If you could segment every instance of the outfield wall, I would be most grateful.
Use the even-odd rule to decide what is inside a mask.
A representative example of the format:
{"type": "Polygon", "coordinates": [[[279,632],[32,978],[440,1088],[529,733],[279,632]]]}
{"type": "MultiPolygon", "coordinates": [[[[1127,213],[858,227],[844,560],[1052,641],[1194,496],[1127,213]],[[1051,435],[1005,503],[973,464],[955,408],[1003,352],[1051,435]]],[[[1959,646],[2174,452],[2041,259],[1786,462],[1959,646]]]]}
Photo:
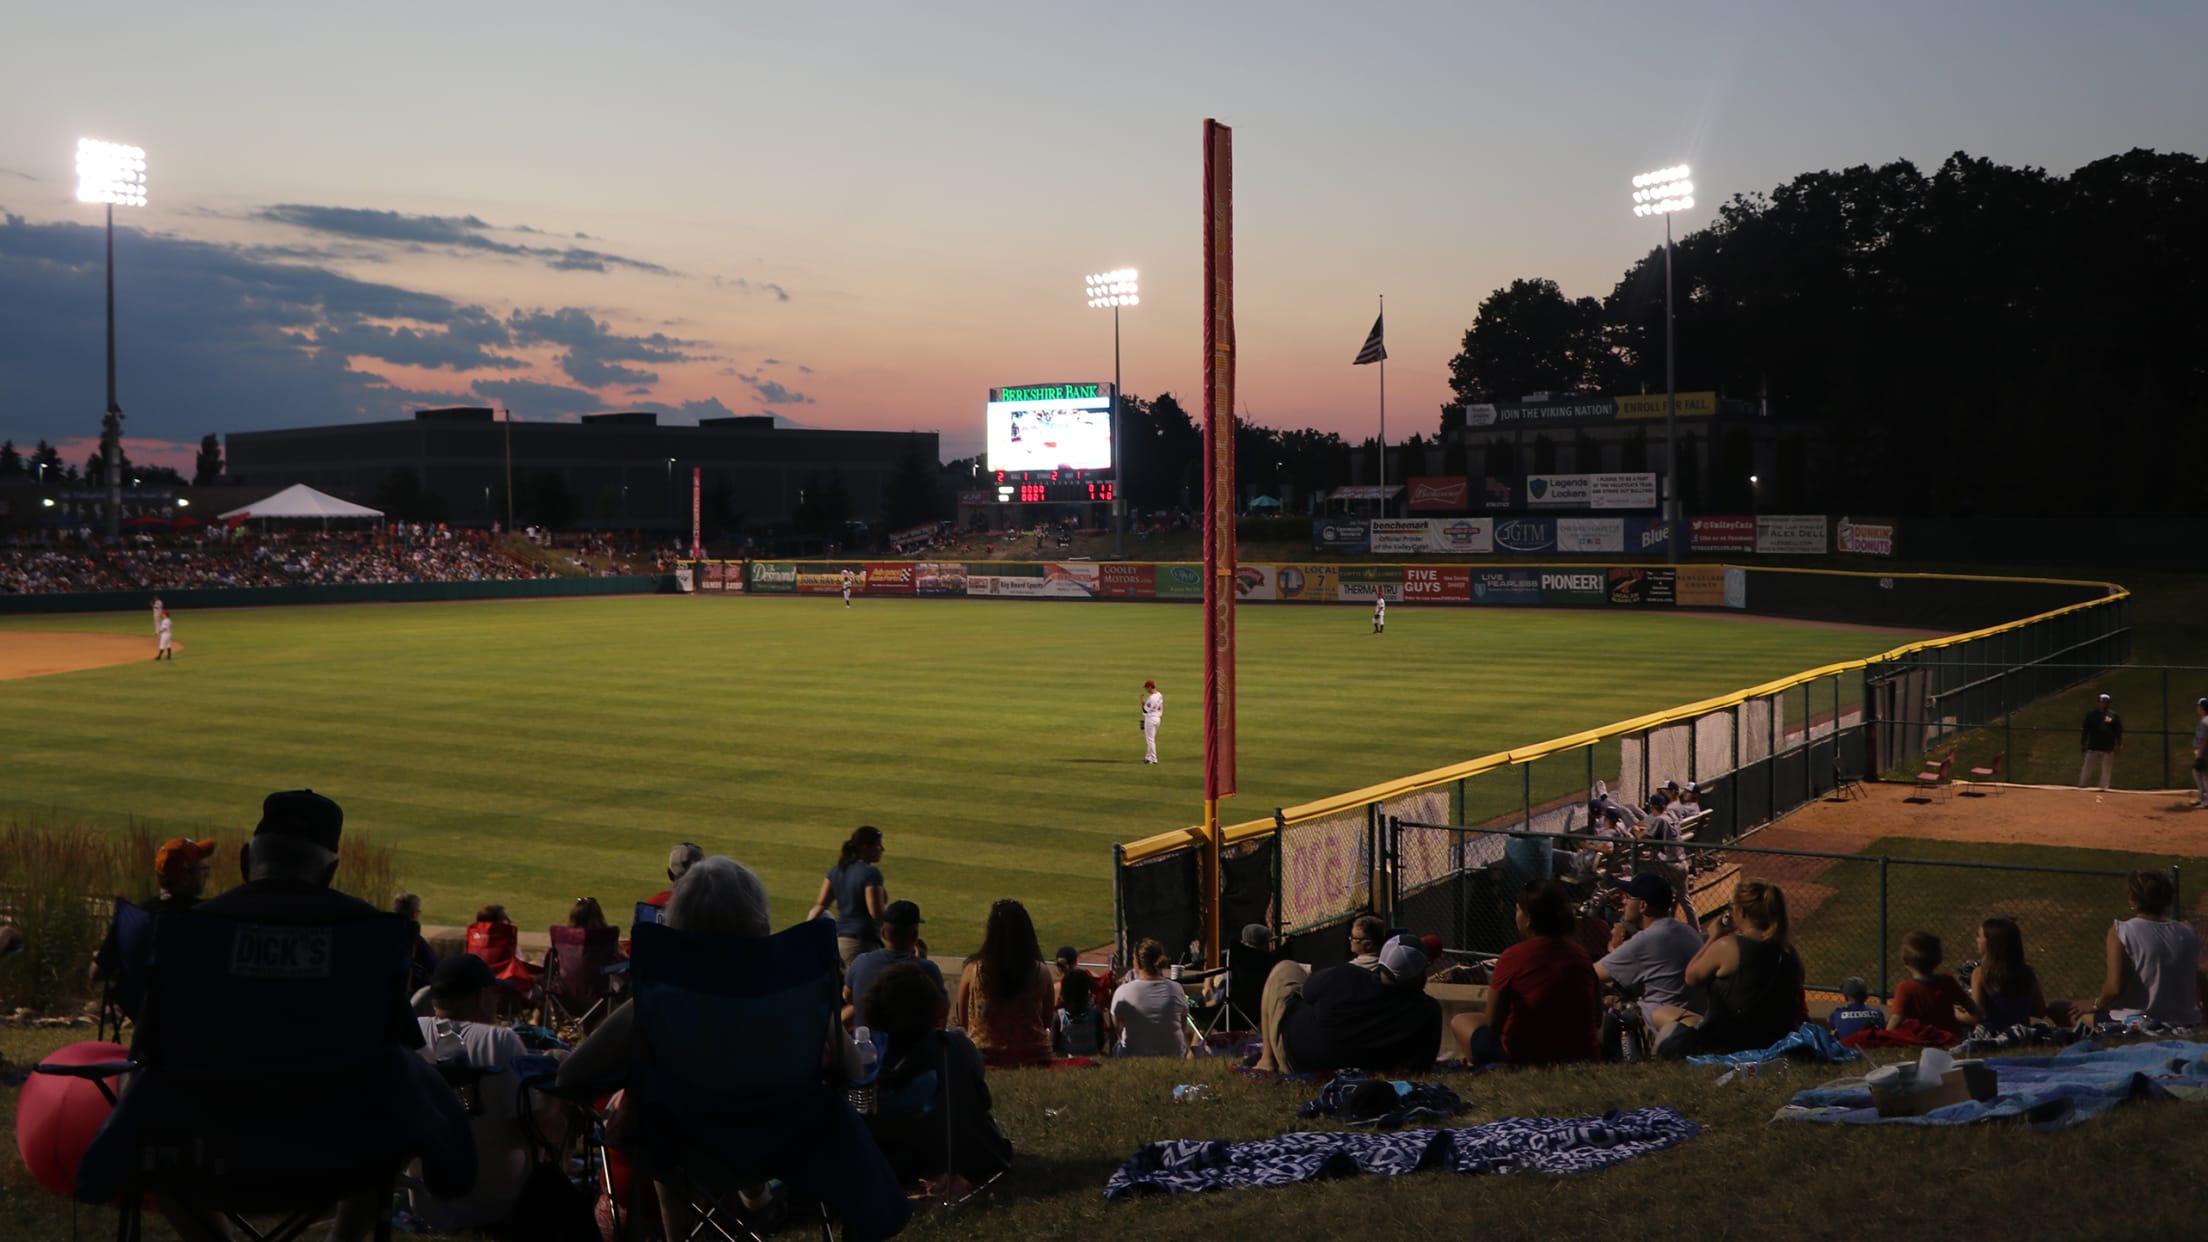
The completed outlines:
{"type": "Polygon", "coordinates": [[[529,598],[589,597],[649,593],[671,589],[671,579],[662,575],[496,580],[469,582],[362,583],[241,588],[193,588],[16,595],[0,595],[0,615],[54,614],[148,609],[157,595],[169,609],[180,610],[320,604],[400,603],[529,598]]]}

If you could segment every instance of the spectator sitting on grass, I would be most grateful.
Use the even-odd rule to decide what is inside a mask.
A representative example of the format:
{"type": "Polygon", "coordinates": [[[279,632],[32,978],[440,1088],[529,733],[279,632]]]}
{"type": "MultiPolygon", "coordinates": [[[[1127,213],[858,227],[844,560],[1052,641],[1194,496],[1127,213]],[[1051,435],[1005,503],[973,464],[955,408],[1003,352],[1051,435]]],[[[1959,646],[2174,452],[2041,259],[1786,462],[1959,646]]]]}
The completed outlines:
{"type": "Polygon", "coordinates": [[[1013,1148],[995,1121],[982,1056],[964,1033],[938,1030],[944,1010],[940,980],[930,977],[913,962],[898,962],[879,973],[859,1000],[888,1044],[876,1086],[877,1109],[867,1122],[900,1182],[909,1183],[949,1172],[970,1180],[985,1179],[1008,1168],[1013,1148]]]}
{"type": "Polygon", "coordinates": [[[864,1000],[868,987],[880,973],[899,963],[912,963],[933,979],[938,993],[948,997],[939,966],[917,951],[920,927],[924,920],[917,904],[906,899],[890,903],[882,914],[881,931],[886,946],[860,954],[851,962],[844,979],[845,1021],[852,1027],[875,1024],[866,1011],[864,1000]]]}
{"type": "MultiPolygon", "coordinates": [[[[138,904],[149,913],[158,914],[167,910],[188,909],[200,899],[211,875],[210,858],[215,848],[213,841],[199,842],[187,837],[168,840],[156,852],[154,860],[158,889],[156,896],[138,904]]],[[[121,964],[120,949],[114,924],[110,922],[105,936],[95,955],[92,973],[93,980],[117,978],[121,964]]]]}
{"type": "Polygon", "coordinates": [[[1485,1012],[1459,1014],[1452,1022],[1452,1035],[1465,1060],[1472,1063],[1552,1064],[1596,1060],[1601,1009],[1596,971],[1584,948],[1573,938],[1578,922],[1567,895],[1551,880],[1526,884],[1519,894],[1514,917],[1522,940],[1505,950],[1494,966],[1485,1012]]]}
{"type": "Polygon", "coordinates": [[[1093,976],[1076,966],[1065,966],[1065,958],[1061,957],[1062,970],[1057,987],[1058,1006],[1055,1016],[1054,1050],[1058,1055],[1072,1057],[1092,1057],[1104,1055],[1108,1051],[1109,1017],[1095,1001],[1093,976]]]}
{"type": "Polygon", "coordinates": [[[1135,949],[1135,976],[1122,983],[1112,997],[1111,1018],[1118,1031],[1115,1054],[1125,1057],[1181,1057],[1189,1055],[1188,1002],[1182,983],[1165,977],[1165,948],[1158,940],[1144,938],[1135,949]]]}
{"type": "MultiPolygon", "coordinates": [[[[1439,1048],[1441,1028],[1440,1003],[1425,992],[1426,957],[1416,940],[1399,939],[1376,948],[1374,968],[1368,969],[1354,961],[1314,972],[1300,963],[1283,960],[1268,975],[1260,1008],[1261,1050],[1255,1069],[1283,1073],[1320,1072],[1355,1067],[1378,1072],[1421,1072],[1430,1068],[1439,1048]]],[[[1368,923],[1385,927],[1378,919],[1359,919],[1352,927],[1352,950],[1362,956],[1368,923]]]]}
{"type": "Polygon", "coordinates": [[[2035,971],[2026,961],[2020,928],[2014,920],[2003,915],[1985,919],[1978,932],[1979,963],[1971,978],[1970,994],[1985,1026],[1998,1033],[2029,1024],[2033,1018],[2048,1017],[2048,1007],[2035,971]]]}
{"type": "Polygon", "coordinates": [[[1868,1003],[1868,984],[1861,976],[1850,976],[1842,985],[1842,994],[1845,1003],[1833,1011],[1829,1019],[1829,1024],[1835,1036],[1843,1040],[1858,1031],[1869,1029],[1885,1029],[1887,1025],[1887,1011],[1868,1003]]]}
{"type": "Polygon", "coordinates": [[[683,842],[670,851],[666,872],[669,887],[640,904],[663,910],[669,905],[675,886],[691,866],[705,857],[702,848],[695,843],[683,842]]]}
{"type": "Polygon", "coordinates": [[[1699,1012],[1707,1005],[1704,998],[1684,981],[1685,969],[1704,945],[1703,937],[1694,928],[1674,917],[1674,893],[1667,880],[1652,874],[1638,874],[1621,885],[1623,915],[1613,935],[1610,952],[1593,965],[1596,976],[1638,1002],[1645,1017],[1668,1005],[1699,1012]]]}
{"type": "Polygon", "coordinates": [[[1689,986],[1706,988],[1710,1003],[1706,1014],[1699,1016],[1677,1007],[1662,1008],[1651,1018],[1658,1028],[1657,1054],[1670,1059],[1700,1052],[1719,1053],[1766,1048],[1793,1031],[1806,1016],[1803,962],[1789,940],[1789,924],[1783,890],[1765,881],[1742,880],[1725,912],[1714,919],[1713,936],[1688,966],[1683,978],[1689,986]]]}
{"type": "Polygon", "coordinates": [[[478,1174],[473,1190],[458,1198],[438,1198],[417,1187],[409,1187],[412,1208],[432,1229],[442,1232],[491,1227],[509,1218],[529,1169],[529,1126],[555,1124],[563,1112],[558,1100],[547,1097],[536,1104],[533,1119],[523,1112],[522,1094],[511,1062],[526,1051],[519,1035],[498,1021],[500,983],[481,959],[463,952],[440,962],[429,985],[435,1015],[418,1020],[425,1043],[419,1055],[456,1075],[474,1079],[464,1088],[475,1102],[468,1119],[476,1150],[478,1174]],[[457,1062],[447,1068],[439,1058],[457,1062]]]}
{"type": "Polygon", "coordinates": [[[1897,985],[1888,1029],[1897,1028],[1910,1019],[1961,1038],[1979,1017],[1978,1007],[1952,974],[1936,973],[1945,956],[1941,938],[1928,930],[1914,930],[1905,935],[1901,959],[1910,976],[1897,985]]]}
{"type": "Polygon", "coordinates": [[[573,904],[568,917],[568,926],[575,929],[594,930],[607,928],[609,923],[597,898],[586,896],[578,898],[573,904]]]}
{"type": "Polygon", "coordinates": [[[2087,1011],[2117,1023],[2146,1017],[2170,1027],[2198,1025],[2201,1015],[2196,974],[2201,953],[2201,939],[2191,924],[2174,920],[2169,913],[2176,894],[2166,873],[2141,870],[2129,875],[2126,892],[2134,915],[2113,925],[2106,936],[2104,981],[2097,997],[2079,1003],[2080,1017],[2087,1011]]]}
{"type": "Polygon", "coordinates": [[[995,901],[988,916],[982,948],[966,960],[954,989],[950,1022],[973,1040],[991,1069],[1046,1065],[1052,1060],[1052,1032],[1055,1010],[1055,983],[1050,966],[1042,961],[1032,921],[1022,902],[1008,898],[995,901]]]}

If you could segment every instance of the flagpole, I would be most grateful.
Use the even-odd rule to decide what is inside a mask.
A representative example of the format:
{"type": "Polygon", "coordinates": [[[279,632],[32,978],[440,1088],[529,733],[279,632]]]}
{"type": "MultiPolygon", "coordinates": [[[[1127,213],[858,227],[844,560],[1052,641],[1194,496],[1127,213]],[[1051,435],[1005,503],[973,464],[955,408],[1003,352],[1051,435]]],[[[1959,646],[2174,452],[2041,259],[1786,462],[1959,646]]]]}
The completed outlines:
{"type": "MultiPolygon", "coordinates": [[[[1385,357],[1384,352],[1379,364],[1379,475],[1380,493],[1377,506],[1378,516],[1385,517],[1386,463],[1385,410],[1385,357]]],[[[1384,295],[1379,295],[1379,314],[1384,324],[1384,295]]]]}

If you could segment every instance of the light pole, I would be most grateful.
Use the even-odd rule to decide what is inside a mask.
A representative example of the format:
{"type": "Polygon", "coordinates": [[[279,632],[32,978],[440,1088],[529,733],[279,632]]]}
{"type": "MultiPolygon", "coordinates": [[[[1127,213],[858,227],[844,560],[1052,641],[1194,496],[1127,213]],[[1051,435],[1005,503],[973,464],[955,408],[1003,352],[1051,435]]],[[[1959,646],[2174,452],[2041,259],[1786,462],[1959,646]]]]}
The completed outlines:
{"type": "Polygon", "coordinates": [[[1758,489],[1759,481],[1759,475],[1752,474],[1747,478],[1751,485],[1751,510],[1752,516],[1760,515],[1760,493],[1758,489]]]}
{"type": "Polygon", "coordinates": [[[515,503],[511,446],[511,429],[513,415],[510,409],[502,407],[504,431],[504,467],[507,502],[506,533],[510,535],[514,532],[515,503]]]}
{"type": "Polygon", "coordinates": [[[118,537],[121,500],[120,423],[123,416],[116,393],[114,289],[113,210],[115,205],[138,206],[146,205],[146,160],[143,148],[80,138],[77,149],[78,199],[83,202],[98,202],[106,205],[106,378],[107,402],[102,435],[103,473],[108,477],[107,536],[118,537]]]}
{"type": "Polygon", "coordinates": [[[1666,377],[1665,440],[1664,509],[1668,532],[1668,557],[1674,565],[1681,560],[1683,512],[1677,485],[1676,410],[1671,214],[1694,207],[1693,188],[1688,165],[1682,164],[1633,177],[1635,216],[1662,215],[1665,220],[1665,349],[1666,377]]]}
{"type": "Polygon", "coordinates": [[[1087,276],[1085,282],[1088,305],[1092,308],[1110,308],[1113,313],[1114,335],[1114,377],[1111,425],[1115,500],[1112,508],[1114,517],[1114,557],[1124,556],[1125,509],[1126,495],[1121,449],[1120,407],[1120,331],[1119,312],[1121,308],[1139,305],[1137,270],[1130,268],[1087,276]]]}

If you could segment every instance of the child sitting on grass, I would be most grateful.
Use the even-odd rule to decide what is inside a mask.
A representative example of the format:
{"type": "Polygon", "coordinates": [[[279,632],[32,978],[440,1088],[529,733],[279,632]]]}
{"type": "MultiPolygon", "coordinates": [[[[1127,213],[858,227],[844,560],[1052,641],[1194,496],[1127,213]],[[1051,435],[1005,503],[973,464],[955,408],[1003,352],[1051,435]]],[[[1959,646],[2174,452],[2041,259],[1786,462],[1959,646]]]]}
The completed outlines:
{"type": "Polygon", "coordinates": [[[1916,930],[1906,934],[1901,961],[1911,976],[1897,985],[1888,1029],[1896,1028],[1913,1019],[1927,1027],[1942,1030],[1960,1039],[1980,1016],[1979,1009],[1952,974],[1935,973],[1945,954],[1940,936],[1928,931],[1916,930]],[[1968,1014],[1968,1020],[1958,1016],[1958,1010],[1968,1014]]]}
{"type": "Polygon", "coordinates": [[[2035,971],[2026,963],[2020,929],[2014,920],[2001,915],[1985,920],[1978,933],[1980,964],[1972,974],[1971,995],[1987,1027],[1998,1033],[2029,1024],[2034,1017],[2048,1017],[2048,1007],[2035,971]]]}
{"type": "Polygon", "coordinates": [[[1846,1003],[1832,1011],[1829,1022],[1834,1035],[1844,1040],[1850,1035],[1861,1030],[1886,1028],[1888,1016],[1883,1009],[1868,1003],[1868,984],[1861,976],[1851,976],[1843,984],[1842,993],[1846,1003]]]}

